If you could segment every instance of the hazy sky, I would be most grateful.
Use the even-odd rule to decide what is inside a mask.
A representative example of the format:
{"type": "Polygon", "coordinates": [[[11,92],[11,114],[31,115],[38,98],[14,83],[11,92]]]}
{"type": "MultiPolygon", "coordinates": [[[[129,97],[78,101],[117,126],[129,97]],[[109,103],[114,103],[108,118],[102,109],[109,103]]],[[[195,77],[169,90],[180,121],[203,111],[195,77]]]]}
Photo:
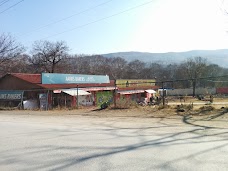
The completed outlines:
{"type": "Polygon", "coordinates": [[[124,51],[159,52],[184,51],[198,49],[221,49],[228,48],[228,15],[224,16],[224,9],[228,9],[228,3],[224,0],[23,0],[10,0],[4,4],[1,3],[7,0],[0,0],[0,22],[1,20],[0,32],[11,33],[17,40],[30,49],[34,41],[39,40],[47,40],[54,41],[61,40],[66,41],[72,53],[82,54],[99,54],[124,51]],[[18,4],[11,8],[9,8],[15,4],[18,4]]]}

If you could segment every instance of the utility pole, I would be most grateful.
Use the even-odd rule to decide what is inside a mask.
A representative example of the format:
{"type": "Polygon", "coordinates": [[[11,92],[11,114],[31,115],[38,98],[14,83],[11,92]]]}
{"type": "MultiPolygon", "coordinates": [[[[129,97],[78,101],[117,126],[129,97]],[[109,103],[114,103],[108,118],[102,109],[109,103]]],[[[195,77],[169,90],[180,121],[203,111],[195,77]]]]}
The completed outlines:
{"type": "Polygon", "coordinates": [[[117,89],[116,80],[115,78],[114,85],[115,83],[114,96],[114,108],[116,108],[116,99],[117,89]]]}
{"type": "Polygon", "coordinates": [[[162,80],[162,84],[163,96],[162,94],[163,98],[162,96],[163,103],[163,106],[165,106],[165,99],[164,86],[164,82],[162,80]]]}
{"type": "Polygon", "coordinates": [[[79,98],[78,91],[78,84],[77,86],[77,110],[79,107],[79,99],[78,96],[79,98]]]}

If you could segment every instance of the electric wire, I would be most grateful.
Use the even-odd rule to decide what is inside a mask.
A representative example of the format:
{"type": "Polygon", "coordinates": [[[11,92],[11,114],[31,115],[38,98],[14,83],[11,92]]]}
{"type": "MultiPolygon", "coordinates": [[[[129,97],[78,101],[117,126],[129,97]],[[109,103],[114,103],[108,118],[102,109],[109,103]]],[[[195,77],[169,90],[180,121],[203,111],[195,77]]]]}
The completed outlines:
{"type": "Polygon", "coordinates": [[[18,35],[20,36],[29,34],[35,31],[37,31],[50,26],[61,22],[69,19],[76,16],[81,14],[84,13],[85,13],[94,9],[101,6],[106,4],[114,0],[109,0],[104,2],[89,8],[73,14],[69,16],[62,18],[58,20],[54,21],[42,26],[35,29],[31,31],[24,34],[18,35]]]}
{"type": "Polygon", "coordinates": [[[0,14],[4,13],[5,12],[19,4],[25,0],[22,0],[18,2],[4,10],[0,12],[0,14]]]}
{"type": "Polygon", "coordinates": [[[89,25],[105,20],[119,15],[133,10],[149,4],[153,2],[155,0],[152,0],[141,4],[127,9],[111,15],[103,18],[98,19],[88,23],[80,25],[71,29],[66,30],[52,35],[42,38],[42,39],[46,39],[57,36],[58,35],[59,35],[75,30],[89,25]]]}
{"type": "Polygon", "coordinates": [[[2,0],[4,1],[0,2],[0,6],[1,6],[10,1],[11,0],[2,0]]]}

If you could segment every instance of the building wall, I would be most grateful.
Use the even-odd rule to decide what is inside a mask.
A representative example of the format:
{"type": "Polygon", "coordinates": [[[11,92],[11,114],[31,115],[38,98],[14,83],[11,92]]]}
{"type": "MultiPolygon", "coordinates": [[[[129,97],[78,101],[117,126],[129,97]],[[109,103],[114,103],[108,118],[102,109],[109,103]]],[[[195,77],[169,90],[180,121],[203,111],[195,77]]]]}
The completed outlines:
{"type": "Polygon", "coordinates": [[[228,94],[228,87],[224,87],[220,88],[217,88],[216,90],[217,94],[228,94]]]}
{"type": "MultiPolygon", "coordinates": [[[[170,96],[181,96],[179,95],[184,96],[191,95],[193,94],[193,90],[192,88],[190,89],[177,89],[171,90],[167,89],[166,92],[167,90],[167,95],[170,96]]],[[[198,95],[207,95],[216,94],[216,88],[197,88],[195,94],[198,95]]],[[[161,91],[162,93],[162,90],[161,91]]]]}
{"type": "Polygon", "coordinates": [[[156,80],[154,79],[118,79],[120,80],[116,80],[117,87],[120,88],[135,88],[150,87],[155,86],[155,84],[156,80]]]}

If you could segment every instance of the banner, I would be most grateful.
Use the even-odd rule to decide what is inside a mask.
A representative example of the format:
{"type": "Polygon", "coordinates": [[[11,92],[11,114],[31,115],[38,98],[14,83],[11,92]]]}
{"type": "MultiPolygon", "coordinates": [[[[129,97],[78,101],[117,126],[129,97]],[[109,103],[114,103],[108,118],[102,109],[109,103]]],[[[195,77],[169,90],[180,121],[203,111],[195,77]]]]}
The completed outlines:
{"type": "Polygon", "coordinates": [[[0,100],[20,100],[24,97],[22,97],[23,91],[0,91],[0,100]]]}
{"type": "Polygon", "coordinates": [[[75,84],[98,83],[110,83],[109,76],[105,75],[91,75],[73,74],[67,74],[49,73],[42,73],[42,84],[75,84]]]}

